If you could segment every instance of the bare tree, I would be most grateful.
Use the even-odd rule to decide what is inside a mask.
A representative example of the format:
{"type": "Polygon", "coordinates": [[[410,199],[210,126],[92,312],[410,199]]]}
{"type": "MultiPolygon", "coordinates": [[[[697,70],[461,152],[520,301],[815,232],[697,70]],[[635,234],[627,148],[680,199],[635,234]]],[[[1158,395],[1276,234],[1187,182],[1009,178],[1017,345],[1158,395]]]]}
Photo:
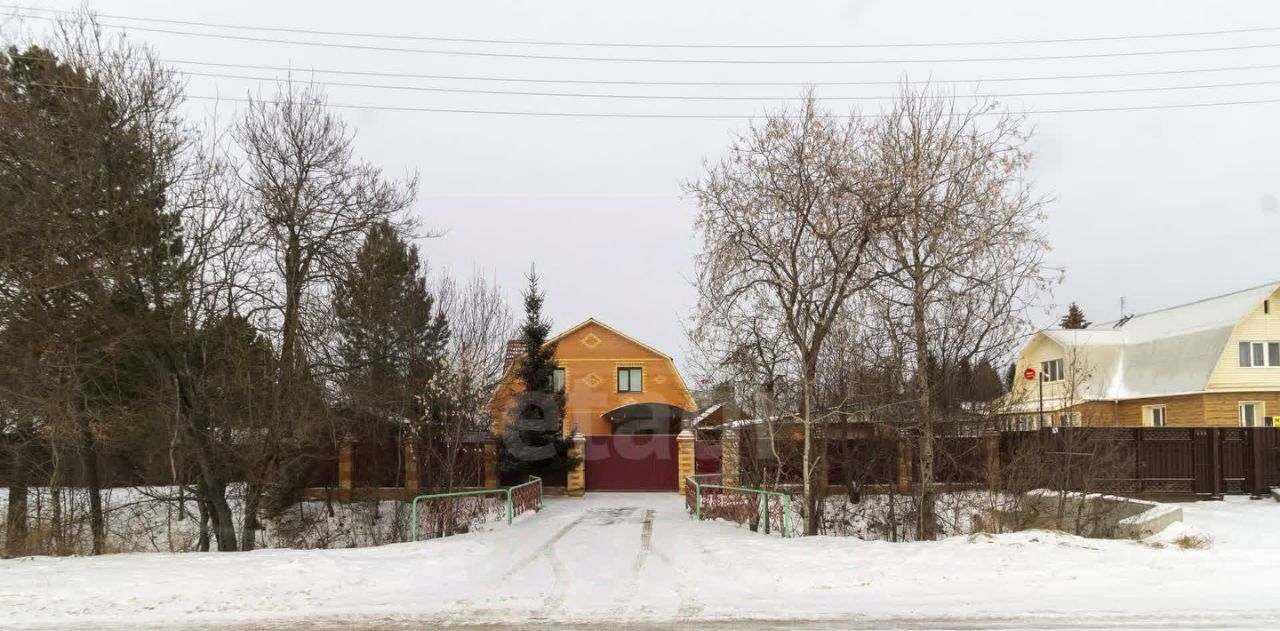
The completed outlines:
{"type": "Polygon", "coordinates": [[[240,172],[244,206],[256,229],[253,238],[260,256],[268,263],[270,276],[259,296],[260,327],[271,332],[279,355],[270,420],[257,430],[262,453],[248,471],[242,549],[253,549],[259,501],[270,471],[280,460],[282,440],[297,445],[310,433],[306,426],[325,414],[322,359],[330,355],[332,338],[328,296],[335,282],[350,268],[365,235],[376,225],[385,224],[403,232],[411,226],[405,214],[415,198],[417,179],[390,180],[376,167],[355,157],[354,134],[342,119],[327,108],[325,97],[313,87],[286,82],[271,99],[254,98],[234,134],[243,163],[240,172]]]}
{"type": "Polygon", "coordinates": [[[707,167],[706,175],[687,187],[701,206],[696,225],[703,243],[697,280],[699,295],[693,330],[695,342],[736,349],[750,348],[760,339],[783,339],[787,353],[785,369],[798,385],[791,412],[803,428],[803,512],[806,534],[816,534],[821,495],[816,474],[822,452],[816,427],[821,415],[813,406],[819,356],[844,303],[871,282],[870,250],[885,223],[880,208],[874,205],[876,183],[869,176],[867,132],[857,116],[839,119],[820,109],[811,94],[798,111],[774,114],[734,140],[727,157],[707,167]],[[751,339],[741,340],[743,322],[751,322],[751,339]]]}
{"type": "Polygon", "coordinates": [[[1042,260],[1047,247],[1041,229],[1043,201],[1033,196],[1024,177],[1029,161],[1023,119],[982,103],[966,108],[948,95],[905,89],[888,112],[875,124],[876,178],[884,185],[884,202],[897,218],[875,244],[875,258],[883,278],[875,287],[885,306],[883,321],[896,353],[913,360],[907,367],[914,393],[914,429],[918,435],[917,532],[922,539],[933,538],[935,531],[934,464],[939,384],[933,382],[930,361],[948,362],[1000,355],[1025,327],[1026,306],[1050,281],[1042,260]]]}

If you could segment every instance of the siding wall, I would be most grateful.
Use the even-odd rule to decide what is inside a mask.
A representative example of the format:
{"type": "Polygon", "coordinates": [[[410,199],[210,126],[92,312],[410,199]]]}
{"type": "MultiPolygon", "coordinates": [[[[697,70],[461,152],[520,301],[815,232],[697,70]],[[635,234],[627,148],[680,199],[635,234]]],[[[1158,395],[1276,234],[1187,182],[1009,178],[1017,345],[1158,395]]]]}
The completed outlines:
{"type": "MultiPolygon", "coordinates": [[[[1058,359],[1064,359],[1064,369],[1070,369],[1065,360],[1065,349],[1058,343],[1042,334],[1037,334],[1020,354],[1016,363],[1015,381],[1011,400],[1018,402],[1038,401],[1040,384],[1036,381],[1028,381],[1023,378],[1024,371],[1028,368],[1033,368],[1040,374],[1042,362],[1058,359]]],[[[1048,403],[1050,401],[1060,401],[1069,399],[1066,386],[1070,381],[1070,375],[1067,379],[1044,383],[1044,398],[1046,402],[1046,410],[1057,407],[1048,403]]]]}
{"type": "Polygon", "coordinates": [[[1280,341],[1280,290],[1269,296],[1270,313],[1264,313],[1263,304],[1259,304],[1235,328],[1210,376],[1206,390],[1280,391],[1280,367],[1246,368],[1239,366],[1238,344],[1242,341],[1280,341]]]}

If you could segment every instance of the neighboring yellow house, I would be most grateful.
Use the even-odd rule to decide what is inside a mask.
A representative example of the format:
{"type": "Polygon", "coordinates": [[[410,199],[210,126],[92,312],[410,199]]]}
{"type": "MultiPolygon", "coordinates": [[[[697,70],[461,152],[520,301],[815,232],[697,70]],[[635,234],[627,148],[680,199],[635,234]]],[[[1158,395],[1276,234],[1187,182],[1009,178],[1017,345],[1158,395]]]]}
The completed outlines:
{"type": "Polygon", "coordinates": [[[1013,428],[1073,425],[1096,426],[1280,426],[1280,283],[1269,284],[1094,326],[1084,330],[1050,329],[1037,333],[1022,350],[1017,359],[1015,384],[1002,413],[1013,428]],[[1035,370],[1035,379],[1023,379],[1027,369],[1035,370]]]}

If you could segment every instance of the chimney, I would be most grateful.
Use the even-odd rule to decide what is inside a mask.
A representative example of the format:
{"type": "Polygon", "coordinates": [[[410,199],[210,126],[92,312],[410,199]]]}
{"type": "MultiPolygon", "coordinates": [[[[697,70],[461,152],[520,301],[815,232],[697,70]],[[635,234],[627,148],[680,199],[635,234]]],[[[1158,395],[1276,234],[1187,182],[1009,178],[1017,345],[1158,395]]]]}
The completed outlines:
{"type": "Polygon", "coordinates": [[[526,346],[523,340],[517,339],[512,339],[507,342],[504,363],[504,369],[510,368],[517,360],[525,354],[526,350],[526,346]]]}

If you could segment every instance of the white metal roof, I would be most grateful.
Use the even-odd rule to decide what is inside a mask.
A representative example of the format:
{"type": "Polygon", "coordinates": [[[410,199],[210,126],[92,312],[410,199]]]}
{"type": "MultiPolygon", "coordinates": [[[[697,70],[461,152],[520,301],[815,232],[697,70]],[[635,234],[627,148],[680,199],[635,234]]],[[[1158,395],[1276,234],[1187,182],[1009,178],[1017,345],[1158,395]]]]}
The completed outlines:
{"type": "Polygon", "coordinates": [[[1084,330],[1048,329],[1040,333],[1060,344],[1091,372],[1086,378],[1080,380],[1081,396],[1087,399],[1115,400],[1191,393],[1203,391],[1236,325],[1280,287],[1280,281],[1123,319],[1094,325],[1084,330]]]}

